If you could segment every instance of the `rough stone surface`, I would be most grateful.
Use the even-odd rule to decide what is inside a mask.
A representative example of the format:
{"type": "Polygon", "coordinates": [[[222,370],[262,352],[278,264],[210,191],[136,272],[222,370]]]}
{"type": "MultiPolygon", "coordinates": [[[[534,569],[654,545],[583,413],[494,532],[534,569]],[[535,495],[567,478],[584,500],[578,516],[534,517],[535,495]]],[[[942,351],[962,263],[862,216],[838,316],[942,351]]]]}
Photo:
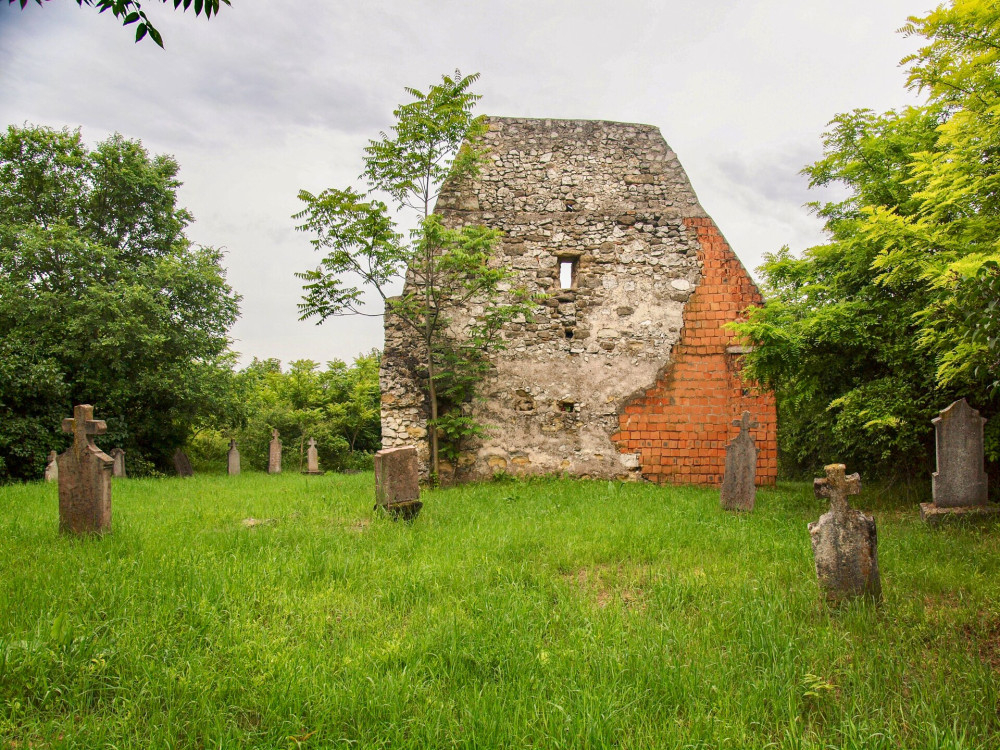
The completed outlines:
{"type": "Polygon", "coordinates": [[[833,464],[825,467],[826,478],[814,480],[815,495],[830,499],[830,510],[817,521],[808,525],[819,585],[828,601],[835,603],[859,596],[867,596],[877,600],[881,600],[881,586],[877,560],[877,533],[874,518],[849,507],[848,496],[861,494],[861,480],[857,473],[846,477],[844,464],[833,464]]]}
{"type": "Polygon", "coordinates": [[[983,428],[986,420],[962,398],[941,411],[939,416],[932,420],[936,433],[936,456],[937,470],[932,477],[933,504],[941,509],[987,505],[987,477],[984,466],[983,428]]]}
{"type": "Polygon", "coordinates": [[[113,459],[98,448],[93,441],[94,436],[102,434],[106,431],[106,423],[102,420],[93,420],[93,407],[89,405],[76,405],[74,409],[74,417],[62,420],[62,430],[74,436],[72,445],[57,458],[59,490],[59,527],[61,532],[77,534],[103,533],[111,531],[111,490],[113,466],[113,459]]]}
{"type": "Polygon", "coordinates": [[[228,474],[231,476],[239,475],[241,472],[241,459],[236,440],[231,438],[227,455],[227,466],[228,474]]]}
{"type": "Polygon", "coordinates": [[[725,510],[750,511],[754,509],[756,494],[756,478],[757,450],[749,430],[759,427],[758,423],[752,421],[750,411],[745,411],[740,420],[734,420],[733,424],[740,427],[739,435],[726,446],[725,472],[721,492],[721,505],[725,510]]]}
{"type": "Polygon", "coordinates": [[[268,474],[280,474],[282,470],[282,443],[279,438],[279,433],[277,429],[272,429],[272,439],[269,444],[269,453],[268,474]]]}
{"type": "Polygon", "coordinates": [[[176,449],[173,459],[176,472],[181,477],[191,477],[195,474],[189,458],[182,449],[176,449]]]}
{"type": "Polygon", "coordinates": [[[949,507],[941,508],[932,503],[920,503],[920,519],[931,526],[937,526],[947,522],[954,521],[976,522],[1000,519],[1000,506],[991,504],[962,507],[949,507]]]}
{"type": "Polygon", "coordinates": [[[57,455],[56,451],[50,451],[47,464],[44,475],[45,481],[49,482],[54,481],[58,481],[58,468],[57,455]]]}
{"type": "MultiPolygon", "coordinates": [[[[490,428],[490,435],[464,452],[455,467],[444,466],[442,474],[470,480],[505,472],[521,475],[563,473],[593,477],[720,484],[730,421],[749,409],[761,423],[761,483],[772,484],[776,473],[775,416],[771,395],[754,393],[740,378],[738,357],[725,351],[732,341],[721,325],[738,317],[742,308],[762,301],[752,281],[700,205],[677,158],[654,126],[605,122],[490,118],[487,162],[474,182],[446,182],[435,209],[449,226],[484,224],[504,232],[495,260],[515,272],[511,286],[549,295],[532,320],[515,320],[502,331],[507,349],[492,356],[493,372],[481,385],[482,400],[467,409],[490,428]],[[572,279],[568,288],[561,288],[560,275],[563,265],[572,279]]],[[[428,404],[419,346],[401,320],[387,315],[381,376],[383,447],[416,446],[422,473],[426,473],[428,404]]],[[[480,299],[469,306],[469,317],[483,315],[490,301],[480,299]]],[[[457,315],[452,324],[458,330],[468,322],[457,315]]]]}
{"type": "Polygon", "coordinates": [[[399,447],[380,450],[374,455],[374,466],[376,486],[376,506],[388,509],[395,505],[416,502],[420,496],[417,451],[412,447],[399,447]]]}
{"type": "Polygon", "coordinates": [[[125,461],[125,451],[119,447],[117,447],[111,450],[111,456],[114,462],[113,467],[113,476],[116,478],[126,478],[125,461]]]}
{"type": "Polygon", "coordinates": [[[319,469],[318,454],[316,446],[316,442],[314,438],[309,439],[307,453],[307,468],[303,473],[315,475],[324,473],[319,469]]]}

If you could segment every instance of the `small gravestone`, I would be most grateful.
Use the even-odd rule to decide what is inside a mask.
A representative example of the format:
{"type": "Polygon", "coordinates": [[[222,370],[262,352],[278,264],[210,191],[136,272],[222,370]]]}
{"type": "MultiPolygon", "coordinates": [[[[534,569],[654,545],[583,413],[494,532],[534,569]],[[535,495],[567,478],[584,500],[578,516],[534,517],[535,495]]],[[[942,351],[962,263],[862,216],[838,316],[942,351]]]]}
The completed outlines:
{"type": "Polygon", "coordinates": [[[194,473],[190,460],[186,454],[182,449],[178,448],[173,456],[173,460],[176,472],[181,477],[193,477],[194,473]]]}
{"type": "Polygon", "coordinates": [[[114,462],[113,467],[113,476],[116,478],[125,478],[126,476],[124,459],[125,451],[119,447],[117,447],[111,450],[111,456],[114,462]]]}
{"type": "Polygon", "coordinates": [[[374,457],[376,501],[375,508],[389,512],[395,518],[411,519],[415,517],[421,509],[417,454],[416,449],[412,447],[397,447],[378,451],[374,457]]]}
{"type": "Polygon", "coordinates": [[[755,481],[756,477],[757,450],[749,430],[760,425],[752,421],[750,411],[744,411],[741,420],[733,420],[733,425],[741,427],[738,436],[726,446],[725,472],[721,492],[721,505],[725,510],[748,511],[754,510],[756,491],[755,481]]]}
{"type": "Polygon", "coordinates": [[[62,454],[57,457],[59,492],[59,527],[61,532],[80,534],[109,532],[111,528],[111,488],[113,460],[93,443],[93,437],[106,432],[106,423],[102,420],[93,420],[93,407],[89,405],[76,405],[74,409],[74,417],[62,420],[62,430],[74,436],[72,445],[62,454]]]}
{"type": "Polygon", "coordinates": [[[314,438],[310,438],[307,451],[307,468],[304,474],[316,475],[324,473],[319,469],[318,460],[318,454],[316,446],[316,442],[314,438]]]}
{"type": "Polygon", "coordinates": [[[986,420],[962,398],[941,411],[938,417],[932,420],[935,427],[937,471],[932,474],[933,503],[921,503],[921,519],[933,525],[949,517],[981,518],[996,517],[1000,512],[1000,507],[987,503],[987,477],[984,466],[984,451],[983,428],[986,420]]]}
{"type": "Polygon", "coordinates": [[[282,444],[279,438],[279,433],[277,429],[272,429],[272,439],[269,445],[269,453],[268,474],[281,474],[282,444]]]}
{"type": "Polygon", "coordinates": [[[58,470],[57,455],[56,451],[50,451],[47,464],[44,475],[45,481],[49,482],[54,481],[58,481],[58,470]]]}
{"type": "Polygon", "coordinates": [[[237,442],[235,439],[231,439],[227,456],[227,464],[228,474],[231,476],[239,475],[241,471],[240,456],[237,446],[237,442]]]}
{"type": "Polygon", "coordinates": [[[868,596],[875,600],[881,600],[881,587],[877,561],[877,537],[875,519],[849,507],[848,496],[861,493],[861,480],[857,473],[846,477],[844,464],[833,464],[825,467],[826,478],[814,480],[815,496],[830,499],[830,510],[817,521],[808,525],[815,561],[815,567],[820,587],[828,601],[835,603],[859,596],[868,596]]]}

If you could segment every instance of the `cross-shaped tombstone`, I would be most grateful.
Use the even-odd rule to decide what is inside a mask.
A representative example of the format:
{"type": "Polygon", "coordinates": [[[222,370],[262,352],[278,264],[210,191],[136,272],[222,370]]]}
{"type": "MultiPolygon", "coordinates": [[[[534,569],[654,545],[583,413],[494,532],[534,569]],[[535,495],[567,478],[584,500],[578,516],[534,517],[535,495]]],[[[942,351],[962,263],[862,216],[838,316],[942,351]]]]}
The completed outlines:
{"type": "Polygon", "coordinates": [[[232,476],[239,475],[241,472],[241,459],[236,440],[235,439],[231,439],[227,456],[227,466],[228,474],[232,476]]]}
{"type": "Polygon", "coordinates": [[[276,428],[272,430],[272,440],[269,445],[269,453],[268,474],[281,474],[282,447],[282,443],[279,438],[279,432],[276,428]]]}
{"type": "Polygon", "coordinates": [[[321,474],[318,464],[318,454],[316,446],[316,442],[314,438],[310,438],[308,443],[307,458],[307,470],[303,473],[310,474],[321,474]]]}
{"type": "Polygon", "coordinates": [[[103,533],[111,530],[111,483],[114,461],[94,444],[93,437],[106,432],[106,422],[93,419],[93,407],[89,405],[76,405],[74,409],[74,417],[63,419],[62,431],[74,435],[73,444],[57,458],[59,490],[60,531],[79,534],[86,533],[103,533]]]}
{"type": "Polygon", "coordinates": [[[749,511],[755,506],[756,489],[755,483],[756,477],[757,450],[749,430],[760,426],[753,420],[749,411],[744,411],[741,418],[731,423],[741,428],[738,436],[726,446],[725,472],[721,492],[721,506],[728,510],[749,511]]]}
{"type": "Polygon", "coordinates": [[[877,532],[874,518],[850,507],[848,497],[861,493],[861,480],[858,473],[847,476],[844,464],[832,464],[825,467],[826,478],[814,479],[814,494],[830,501],[830,510],[808,526],[815,560],[816,571],[820,586],[829,602],[838,602],[857,596],[867,596],[877,600],[881,599],[881,588],[877,557],[877,532]]]}

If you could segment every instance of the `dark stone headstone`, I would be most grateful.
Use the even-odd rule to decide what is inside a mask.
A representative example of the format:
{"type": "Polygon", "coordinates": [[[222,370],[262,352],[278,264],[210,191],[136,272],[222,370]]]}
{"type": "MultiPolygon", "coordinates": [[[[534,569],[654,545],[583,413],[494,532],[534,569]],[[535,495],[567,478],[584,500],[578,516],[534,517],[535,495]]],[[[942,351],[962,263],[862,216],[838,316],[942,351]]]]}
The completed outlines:
{"type": "Polygon", "coordinates": [[[282,443],[279,438],[279,433],[277,429],[272,429],[272,440],[269,445],[269,453],[268,474],[280,474],[282,469],[281,465],[282,457],[282,443]]]}
{"type": "Polygon", "coordinates": [[[192,477],[194,474],[193,468],[189,459],[185,452],[182,449],[178,448],[175,453],[173,458],[175,469],[180,477],[192,477]]]}
{"type": "Polygon", "coordinates": [[[73,444],[57,458],[59,490],[59,527],[62,532],[77,534],[110,532],[111,528],[111,489],[113,460],[93,443],[93,437],[106,432],[106,423],[102,420],[93,420],[93,407],[89,405],[76,405],[74,409],[74,417],[62,420],[62,430],[74,436],[73,444]]]}
{"type": "Polygon", "coordinates": [[[307,468],[304,474],[316,475],[324,473],[319,469],[318,460],[318,452],[316,446],[316,442],[314,438],[310,438],[307,451],[307,468]]]}
{"type": "Polygon", "coordinates": [[[232,476],[239,475],[241,472],[241,459],[236,440],[235,439],[231,439],[227,456],[227,466],[228,474],[232,476]]]}
{"type": "Polygon", "coordinates": [[[375,508],[387,511],[395,517],[412,518],[418,513],[423,504],[419,500],[420,495],[417,453],[416,449],[408,446],[379,450],[374,457],[374,464],[376,487],[376,501],[375,508]]]}
{"type": "Polygon", "coordinates": [[[748,511],[754,510],[756,491],[755,481],[756,477],[757,450],[749,430],[760,425],[752,421],[750,411],[744,411],[741,419],[733,421],[733,425],[740,426],[740,431],[737,437],[726,446],[725,472],[721,490],[721,505],[725,510],[748,511]]]}
{"type": "Polygon", "coordinates": [[[111,456],[114,462],[113,467],[113,476],[116,478],[122,478],[126,477],[125,465],[124,461],[125,451],[119,447],[117,447],[111,450],[111,456]]]}

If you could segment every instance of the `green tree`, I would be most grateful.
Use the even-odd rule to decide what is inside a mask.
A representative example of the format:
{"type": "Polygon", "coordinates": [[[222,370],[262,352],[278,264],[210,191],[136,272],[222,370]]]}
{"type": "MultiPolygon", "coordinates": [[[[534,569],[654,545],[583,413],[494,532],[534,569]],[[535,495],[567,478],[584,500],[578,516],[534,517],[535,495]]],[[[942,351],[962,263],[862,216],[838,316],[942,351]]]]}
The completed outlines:
{"type": "Polygon", "coordinates": [[[362,286],[373,288],[382,299],[387,314],[395,315],[411,328],[421,345],[426,377],[429,410],[431,471],[438,475],[440,431],[454,443],[483,429],[455,407],[465,399],[487,363],[486,354],[503,346],[499,333],[503,323],[518,315],[530,314],[534,303],[525,293],[516,290],[501,302],[499,288],[511,273],[490,263],[500,232],[483,226],[448,227],[431,209],[445,179],[460,181],[476,174],[483,153],[475,144],[487,127],[486,120],[471,113],[479,97],[469,89],[479,74],[462,77],[459,72],[424,91],[406,88],[413,100],[397,108],[391,134],[382,133],[365,148],[364,194],[351,188],[326,190],[317,196],[303,190],[298,196],[307,206],[293,217],[304,221],[297,229],[315,233],[314,248],[328,252],[317,269],[298,275],[307,281],[301,318],[365,314],[362,286]],[[370,196],[375,193],[387,194],[399,208],[407,207],[417,212],[419,223],[406,243],[386,203],[370,196]],[[486,311],[459,335],[448,329],[456,310],[465,310],[473,299],[486,301],[486,311]],[[401,297],[391,296],[390,289],[405,280],[401,297]],[[353,278],[361,279],[361,286],[350,283],[353,278]]]}
{"type": "Polygon", "coordinates": [[[92,403],[110,428],[101,443],[125,447],[134,470],[151,463],[165,465],[173,448],[183,443],[193,427],[227,398],[232,376],[227,331],[238,315],[238,297],[226,283],[219,250],[192,245],[183,234],[192,217],[176,204],[178,164],[169,156],[150,157],[139,142],[114,135],[90,151],[77,131],[9,127],[0,138],[0,370],[0,479],[39,477],[47,451],[64,446],[59,420],[70,413],[74,403],[92,403]]]}

